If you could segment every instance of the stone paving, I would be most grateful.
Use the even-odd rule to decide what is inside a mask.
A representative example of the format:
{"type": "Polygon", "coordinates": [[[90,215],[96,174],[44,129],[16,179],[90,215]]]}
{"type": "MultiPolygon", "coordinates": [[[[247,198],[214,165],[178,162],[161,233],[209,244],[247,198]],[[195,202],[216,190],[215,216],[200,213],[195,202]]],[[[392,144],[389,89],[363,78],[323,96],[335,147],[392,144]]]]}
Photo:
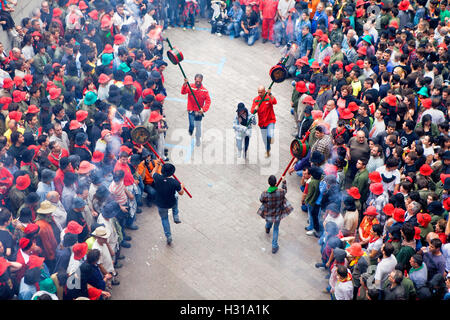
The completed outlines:
{"type": "MultiPolygon", "coordinates": [[[[234,147],[234,136],[231,131],[237,104],[242,101],[250,109],[252,100],[257,94],[257,85],[270,85],[269,69],[281,59],[280,50],[270,43],[262,44],[260,40],[250,48],[240,39],[232,39],[227,36],[218,37],[207,32],[208,24],[202,20],[196,30],[171,29],[164,32],[174,46],[178,47],[184,55],[183,67],[191,83],[196,73],[202,73],[204,77],[203,85],[209,90],[212,101],[211,107],[203,121],[203,142],[201,147],[194,147],[187,132],[188,124],[185,97],[180,92],[183,78],[179,68],[170,63],[165,72],[165,84],[168,95],[165,105],[169,128],[166,142],[169,148],[169,156],[176,165],[176,176],[185,183],[193,198],[183,195],[179,202],[181,224],[175,225],[171,219],[173,242],[170,248],[166,244],[160,219],[155,207],[145,208],[138,218],[139,230],[130,232],[133,238],[131,249],[122,249],[125,256],[124,266],[119,270],[121,285],[114,288],[113,299],[229,299],[236,300],[259,299],[328,299],[328,295],[322,292],[328,281],[324,279],[325,272],[315,268],[314,264],[320,260],[320,252],[316,239],[305,235],[306,215],[300,208],[299,176],[287,176],[288,193],[287,197],[296,210],[280,223],[279,244],[280,248],[277,254],[271,254],[272,231],[268,236],[264,228],[264,221],[256,213],[261,192],[268,188],[267,179],[270,174],[280,176],[291,158],[289,146],[292,139],[293,121],[290,111],[291,79],[273,86],[272,92],[278,101],[275,112],[277,119],[275,140],[271,163],[260,154],[260,159],[253,153],[248,163],[237,163],[232,153],[226,151],[234,147]],[[208,155],[217,161],[207,161],[208,155]],[[225,137],[231,133],[231,140],[225,137]]],[[[258,127],[255,127],[250,142],[250,147],[254,149],[262,145],[258,127]]]]}

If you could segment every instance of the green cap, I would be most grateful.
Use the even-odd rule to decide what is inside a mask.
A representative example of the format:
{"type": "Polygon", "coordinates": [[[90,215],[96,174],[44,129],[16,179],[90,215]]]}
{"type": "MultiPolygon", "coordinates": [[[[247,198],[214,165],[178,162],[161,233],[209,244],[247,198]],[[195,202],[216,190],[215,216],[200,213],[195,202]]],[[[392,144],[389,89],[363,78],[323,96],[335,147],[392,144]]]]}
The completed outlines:
{"type": "Polygon", "coordinates": [[[129,66],[124,62],[123,62],[119,65],[119,69],[126,73],[130,71],[131,70],[129,66]]]}
{"type": "Polygon", "coordinates": [[[39,286],[40,290],[45,291],[50,293],[55,294],[57,290],[55,285],[52,279],[51,278],[47,278],[39,282],[39,286]]]}
{"type": "Polygon", "coordinates": [[[97,95],[92,91],[88,91],[85,96],[84,101],[84,102],[86,105],[90,105],[94,104],[97,100],[97,95]]]}
{"type": "Polygon", "coordinates": [[[366,35],[361,39],[369,43],[370,44],[372,44],[372,40],[370,35],[366,35]]]}
{"type": "Polygon", "coordinates": [[[113,58],[113,54],[111,53],[104,53],[106,54],[102,54],[102,65],[106,66],[110,64],[112,62],[113,58]]]}
{"type": "Polygon", "coordinates": [[[428,98],[429,97],[428,93],[428,89],[425,87],[421,87],[419,91],[418,90],[417,94],[420,95],[424,96],[428,98]]]}

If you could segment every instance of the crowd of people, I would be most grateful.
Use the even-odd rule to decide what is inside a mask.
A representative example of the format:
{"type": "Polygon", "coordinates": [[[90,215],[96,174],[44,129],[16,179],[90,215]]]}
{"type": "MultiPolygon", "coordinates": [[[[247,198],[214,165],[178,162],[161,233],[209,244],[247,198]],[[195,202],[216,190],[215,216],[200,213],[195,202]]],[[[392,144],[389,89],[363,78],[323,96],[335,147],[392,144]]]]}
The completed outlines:
{"type": "MultiPolygon", "coordinates": [[[[258,213],[267,220],[266,233],[274,226],[273,254],[278,251],[278,230],[281,219],[301,205],[308,223],[305,234],[317,238],[322,259],[315,267],[325,269],[328,282],[325,290],[336,300],[369,300],[449,299],[450,277],[449,211],[450,169],[449,105],[448,32],[450,14],[446,1],[407,1],[308,2],[287,0],[254,2],[158,1],[149,2],[144,0],[100,1],[59,0],[43,2],[29,17],[16,24],[11,17],[15,2],[1,1],[0,23],[12,40],[12,48],[8,53],[0,44],[0,134],[0,299],[110,299],[113,285],[120,285],[118,271],[124,258],[122,248],[132,247],[129,230],[138,230],[138,216],[144,204],[158,207],[168,246],[172,242],[168,213],[172,208],[174,223],[179,223],[177,195],[183,195],[183,185],[171,178],[176,167],[162,163],[148,147],[134,143],[130,131],[136,126],[146,126],[150,146],[165,160],[164,138],[168,128],[164,112],[165,99],[162,30],[172,27],[195,27],[196,15],[211,17],[212,32],[242,37],[250,45],[260,38],[283,47],[287,75],[294,81],[291,102],[295,138],[309,146],[307,156],[297,159],[288,172],[301,177],[302,203],[297,206],[283,200],[287,190],[284,176],[279,190],[274,175],[269,178],[269,188],[260,199],[266,205],[258,213]]],[[[268,158],[276,120],[272,105],[277,103],[270,91],[261,86],[250,110],[257,114],[259,127],[267,131],[263,138],[268,158]]],[[[193,85],[196,95],[202,95],[202,107],[197,109],[185,79],[181,93],[188,94],[189,134],[195,131],[199,146],[201,133],[201,120],[210,105],[209,93],[202,85],[203,76],[198,74],[193,85]]],[[[250,132],[245,127],[255,122],[244,105],[239,104],[234,127],[240,136],[238,148],[246,156],[250,132]]]]}
{"type": "Polygon", "coordinates": [[[165,90],[164,83],[164,70],[167,64],[163,59],[164,44],[161,34],[164,24],[160,16],[160,3],[143,1],[96,1],[60,0],[43,2],[18,24],[10,17],[16,3],[1,1],[0,23],[12,41],[9,53],[0,45],[0,248],[0,299],[39,300],[110,299],[113,286],[120,285],[118,269],[122,267],[125,257],[123,249],[132,247],[131,231],[139,228],[138,216],[145,206],[157,206],[168,245],[172,243],[168,213],[172,209],[174,223],[182,223],[177,214],[178,197],[184,193],[184,186],[172,177],[176,167],[168,161],[164,140],[168,128],[164,111],[165,90]],[[145,127],[145,144],[138,144],[132,137],[132,129],[137,126],[145,127]]]}

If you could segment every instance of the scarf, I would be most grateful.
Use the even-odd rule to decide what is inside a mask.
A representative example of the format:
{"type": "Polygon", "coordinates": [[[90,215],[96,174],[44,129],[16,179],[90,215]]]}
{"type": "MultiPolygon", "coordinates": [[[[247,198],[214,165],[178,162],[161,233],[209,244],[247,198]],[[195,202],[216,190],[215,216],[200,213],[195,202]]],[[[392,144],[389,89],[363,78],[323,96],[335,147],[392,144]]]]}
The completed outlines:
{"type": "Polygon", "coordinates": [[[377,241],[380,237],[378,236],[376,237],[372,236],[369,241],[369,243],[373,243],[377,241]]]}
{"type": "Polygon", "coordinates": [[[381,175],[383,182],[388,183],[390,183],[395,180],[395,176],[393,175],[389,178],[388,178],[382,173],[381,175]]]}
{"type": "Polygon", "coordinates": [[[84,149],[89,152],[90,155],[92,155],[91,151],[84,145],[80,146],[81,145],[74,144],[74,148],[79,148],[84,149]]]}
{"type": "Polygon", "coordinates": [[[279,188],[275,186],[272,187],[269,187],[267,191],[270,193],[271,193],[277,190],[279,188]]]}
{"type": "Polygon", "coordinates": [[[349,273],[348,272],[346,278],[341,280],[339,278],[338,282],[344,283],[350,281],[352,281],[352,275],[349,273]]]}
{"type": "Polygon", "coordinates": [[[26,163],[22,161],[21,162],[21,167],[24,166],[30,166],[31,173],[32,172],[36,172],[38,170],[36,165],[32,162],[26,163]]]}
{"type": "Polygon", "coordinates": [[[413,268],[412,266],[409,272],[410,275],[411,273],[414,272],[421,270],[423,267],[423,262],[422,265],[418,268],[413,268]]]}

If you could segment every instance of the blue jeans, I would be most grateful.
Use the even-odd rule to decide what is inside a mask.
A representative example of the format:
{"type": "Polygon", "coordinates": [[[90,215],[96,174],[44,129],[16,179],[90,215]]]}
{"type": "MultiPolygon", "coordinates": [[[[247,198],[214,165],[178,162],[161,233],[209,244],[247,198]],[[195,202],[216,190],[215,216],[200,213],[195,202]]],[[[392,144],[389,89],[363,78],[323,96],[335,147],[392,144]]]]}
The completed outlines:
{"type": "Polygon", "coordinates": [[[270,151],[271,147],[270,143],[270,139],[274,136],[274,131],[275,123],[271,123],[265,127],[260,127],[263,141],[266,149],[266,151],[270,151]]]}
{"type": "Polygon", "coordinates": [[[254,28],[250,30],[248,34],[244,34],[246,33],[243,31],[240,32],[240,36],[244,38],[244,39],[250,47],[251,46],[259,39],[259,32],[258,28],[254,28]]]}
{"type": "Polygon", "coordinates": [[[174,206],[171,208],[159,208],[158,206],[158,211],[161,218],[164,233],[167,239],[171,238],[170,224],[169,221],[168,215],[169,209],[172,209],[172,212],[174,221],[178,219],[178,198],[176,198],[176,202],[174,206]]]}
{"type": "Polygon", "coordinates": [[[307,227],[308,230],[312,230],[314,227],[313,220],[312,216],[313,208],[311,205],[307,204],[307,208],[309,224],[307,227]]]}
{"type": "Polygon", "coordinates": [[[273,31],[274,33],[274,39],[276,43],[281,44],[281,43],[285,37],[285,27],[281,21],[277,21],[274,25],[273,31]]]}
{"type": "Polygon", "coordinates": [[[189,133],[192,134],[194,130],[195,127],[196,131],[196,138],[199,139],[201,135],[201,121],[203,117],[204,116],[196,116],[194,111],[190,111],[188,112],[189,126],[189,133]]]}
{"type": "Polygon", "coordinates": [[[272,246],[273,248],[277,248],[278,246],[278,237],[279,227],[280,221],[274,223],[272,222],[266,221],[266,228],[271,229],[273,224],[273,235],[272,246]]]}
{"type": "Polygon", "coordinates": [[[147,198],[146,200],[148,204],[150,204],[154,201],[156,194],[156,190],[150,185],[145,185],[144,190],[147,194],[147,198]]]}
{"type": "Polygon", "coordinates": [[[231,22],[227,25],[226,30],[227,28],[227,33],[231,35],[232,33],[236,38],[240,36],[241,26],[240,27],[240,22],[231,22]]]}

